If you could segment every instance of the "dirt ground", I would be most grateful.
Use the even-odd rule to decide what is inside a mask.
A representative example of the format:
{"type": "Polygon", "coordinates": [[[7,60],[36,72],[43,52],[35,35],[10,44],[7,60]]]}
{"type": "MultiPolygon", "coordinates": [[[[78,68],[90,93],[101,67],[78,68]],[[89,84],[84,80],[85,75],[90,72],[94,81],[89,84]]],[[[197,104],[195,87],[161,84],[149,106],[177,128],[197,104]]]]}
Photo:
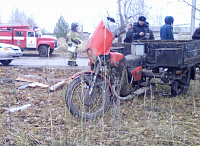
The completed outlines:
{"type": "Polygon", "coordinates": [[[18,90],[20,86],[27,83],[14,80],[21,75],[31,75],[43,84],[51,86],[69,77],[80,70],[75,70],[48,68],[33,68],[5,67],[1,66],[0,69],[0,145],[200,145],[200,84],[199,80],[191,81],[190,89],[186,95],[175,97],[164,96],[162,93],[164,89],[160,86],[154,87],[153,91],[149,92],[145,95],[140,96],[132,100],[121,102],[120,111],[118,114],[116,111],[116,105],[112,103],[109,110],[104,116],[94,120],[88,121],[83,121],[71,115],[65,104],[65,90],[67,86],[61,88],[54,92],[49,92],[49,88],[33,87],[28,87],[22,90],[18,90]],[[31,104],[31,106],[23,110],[14,112],[9,112],[9,109],[31,104]],[[119,114],[119,117],[115,116],[119,114]]]}

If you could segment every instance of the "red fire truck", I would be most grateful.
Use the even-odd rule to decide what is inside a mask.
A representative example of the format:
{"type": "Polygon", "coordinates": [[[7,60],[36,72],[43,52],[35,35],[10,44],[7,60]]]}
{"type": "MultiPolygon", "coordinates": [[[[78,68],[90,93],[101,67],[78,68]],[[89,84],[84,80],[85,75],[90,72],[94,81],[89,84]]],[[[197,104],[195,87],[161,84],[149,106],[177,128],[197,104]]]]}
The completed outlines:
{"type": "Polygon", "coordinates": [[[53,53],[55,47],[56,49],[57,45],[57,41],[56,38],[50,36],[46,36],[42,35],[41,31],[37,28],[30,28],[29,25],[9,25],[5,26],[0,26],[0,42],[19,46],[20,47],[22,51],[27,50],[34,50],[38,51],[40,56],[43,57],[47,57],[48,55],[53,53]]]}

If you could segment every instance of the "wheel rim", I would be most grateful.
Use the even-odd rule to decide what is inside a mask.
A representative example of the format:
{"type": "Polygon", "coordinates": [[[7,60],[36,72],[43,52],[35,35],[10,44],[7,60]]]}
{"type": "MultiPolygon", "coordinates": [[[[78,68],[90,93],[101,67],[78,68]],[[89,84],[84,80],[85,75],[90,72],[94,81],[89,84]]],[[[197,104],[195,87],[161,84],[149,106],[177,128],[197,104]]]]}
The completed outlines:
{"type": "Polygon", "coordinates": [[[41,47],[40,54],[42,55],[46,55],[46,49],[42,48],[41,47]]]}
{"type": "Polygon", "coordinates": [[[39,50],[39,53],[41,57],[46,57],[48,54],[48,48],[45,46],[41,46],[39,50]]]}
{"type": "Polygon", "coordinates": [[[188,71],[187,72],[181,79],[182,80],[178,80],[174,81],[171,87],[171,93],[173,96],[182,95],[180,94],[185,94],[188,90],[190,83],[190,70],[188,71]]]}
{"type": "Polygon", "coordinates": [[[89,82],[85,80],[82,80],[80,83],[75,86],[72,92],[72,99],[71,103],[73,103],[75,108],[81,113],[88,114],[93,114],[102,110],[103,109],[106,97],[105,97],[106,95],[105,90],[103,86],[95,86],[91,95],[91,96],[88,95],[89,91],[89,82]]]}

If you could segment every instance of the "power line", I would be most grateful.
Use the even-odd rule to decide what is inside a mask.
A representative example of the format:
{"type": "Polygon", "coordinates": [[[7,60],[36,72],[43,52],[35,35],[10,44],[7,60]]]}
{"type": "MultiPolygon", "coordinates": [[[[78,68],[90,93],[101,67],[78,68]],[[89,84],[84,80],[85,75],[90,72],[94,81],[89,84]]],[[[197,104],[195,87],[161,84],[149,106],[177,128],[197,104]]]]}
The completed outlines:
{"type": "Polygon", "coordinates": [[[187,3],[187,4],[196,10],[200,12],[200,9],[199,9],[195,7],[185,0],[182,1],[186,3],[187,3]]]}

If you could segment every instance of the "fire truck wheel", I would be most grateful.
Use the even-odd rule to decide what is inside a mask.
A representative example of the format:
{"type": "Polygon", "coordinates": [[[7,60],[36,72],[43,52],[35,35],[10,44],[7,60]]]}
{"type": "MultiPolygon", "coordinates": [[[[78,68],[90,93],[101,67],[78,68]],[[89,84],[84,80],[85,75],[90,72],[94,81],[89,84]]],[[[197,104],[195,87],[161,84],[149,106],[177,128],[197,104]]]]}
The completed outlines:
{"type": "Polygon", "coordinates": [[[8,65],[13,61],[11,60],[4,60],[0,61],[3,65],[8,65]]]}
{"type": "Polygon", "coordinates": [[[39,47],[39,53],[40,57],[47,57],[48,55],[48,47],[43,45],[39,47]]]}

